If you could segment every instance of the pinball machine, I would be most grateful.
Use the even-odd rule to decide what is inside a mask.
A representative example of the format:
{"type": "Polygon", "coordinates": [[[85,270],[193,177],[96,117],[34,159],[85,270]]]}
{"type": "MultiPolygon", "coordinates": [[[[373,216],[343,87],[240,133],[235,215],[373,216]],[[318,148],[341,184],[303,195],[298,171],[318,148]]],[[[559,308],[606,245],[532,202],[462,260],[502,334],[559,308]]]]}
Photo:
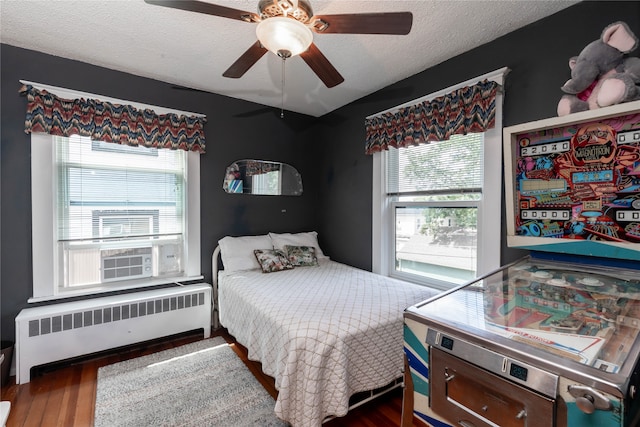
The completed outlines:
{"type": "Polygon", "coordinates": [[[404,344],[406,358],[404,426],[414,422],[435,427],[548,427],[632,427],[640,424],[640,191],[640,101],[504,128],[507,245],[530,250],[530,255],[464,285],[408,308],[405,313],[404,344]]]}

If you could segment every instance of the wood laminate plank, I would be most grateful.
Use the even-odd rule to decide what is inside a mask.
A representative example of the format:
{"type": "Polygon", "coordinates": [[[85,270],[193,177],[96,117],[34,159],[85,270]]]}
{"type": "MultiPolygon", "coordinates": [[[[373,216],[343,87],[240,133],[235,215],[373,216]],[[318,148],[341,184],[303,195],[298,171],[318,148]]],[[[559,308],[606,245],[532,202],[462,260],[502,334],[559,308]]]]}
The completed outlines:
{"type": "MultiPolygon", "coordinates": [[[[97,361],[91,361],[82,365],[80,381],[78,388],[78,396],[74,420],[91,420],[89,425],[93,425],[94,419],[94,414],[97,380],[97,372],[100,365],[97,361]]],[[[79,427],[81,424],[75,423],[73,424],[79,427]]]]}
{"type": "Polygon", "coordinates": [[[42,425],[51,426],[62,426],[64,418],[69,407],[67,389],[70,384],[70,378],[64,374],[64,370],[60,370],[51,373],[48,379],[51,385],[49,395],[42,419],[42,425]]]}

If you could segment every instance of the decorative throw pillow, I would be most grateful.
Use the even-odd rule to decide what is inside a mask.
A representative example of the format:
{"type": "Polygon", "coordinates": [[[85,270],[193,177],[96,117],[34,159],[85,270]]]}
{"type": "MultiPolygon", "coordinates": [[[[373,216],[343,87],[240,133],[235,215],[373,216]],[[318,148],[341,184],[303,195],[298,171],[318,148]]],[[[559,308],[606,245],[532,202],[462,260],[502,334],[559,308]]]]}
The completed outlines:
{"type": "Polygon", "coordinates": [[[283,233],[279,234],[270,232],[269,235],[275,249],[280,249],[284,250],[284,245],[301,246],[311,246],[315,248],[316,257],[320,260],[328,260],[330,257],[325,256],[318,243],[317,237],[318,233],[314,231],[310,232],[293,233],[283,233]]]}
{"type": "Polygon", "coordinates": [[[260,265],[263,272],[267,273],[293,269],[294,267],[288,260],[286,255],[283,251],[276,249],[255,249],[254,253],[257,260],[260,265]]]}
{"type": "Polygon", "coordinates": [[[318,260],[315,253],[315,248],[311,246],[299,246],[285,245],[284,248],[286,252],[288,259],[292,265],[297,266],[318,266],[318,260]]]}

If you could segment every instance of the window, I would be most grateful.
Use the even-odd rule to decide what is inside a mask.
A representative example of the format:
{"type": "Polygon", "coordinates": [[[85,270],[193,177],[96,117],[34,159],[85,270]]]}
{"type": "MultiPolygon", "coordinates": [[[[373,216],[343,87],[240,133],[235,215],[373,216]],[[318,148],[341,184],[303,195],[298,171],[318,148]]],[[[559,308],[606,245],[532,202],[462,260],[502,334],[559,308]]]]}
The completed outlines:
{"type": "Polygon", "coordinates": [[[34,300],[46,299],[199,278],[200,274],[199,207],[199,154],[182,150],[154,149],[99,142],[75,135],[68,138],[32,133],[32,190],[34,265],[34,300]]]}
{"type": "Polygon", "coordinates": [[[133,210],[125,208],[128,205],[121,205],[120,209],[112,210],[92,210],[93,236],[102,237],[106,238],[120,236],[124,237],[134,235],[149,235],[153,233],[159,234],[159,217],[160,209],[148,210],[133,210]]]}
{"type": "MultiPolygon", "coordinates": [[[[500,266],[501,200],[501,125],[502,95],[497,95],[496,127],[483,133],[455,135],[448,140],[374,153],[373,242],[373,270],[378,273],[443,289],[463,284],[500,266]]],[[[441,91],[446,93],[456,89],[455,87],[441,91]]]]}
{"type": "Polygon", "coordinates": [[[420,276],[426,279],[461,284],[476,277],[477,263],[478,209],[482,202],[483,152],[483,134],[470,134],[465,136],[455,135],[447,141],[398,149],[390,148],[386,155],[387,185],[387,196],[393,219],[393,265],[396,272],[420,276]]]}
{"type": "Polygon", "coordinates": [[[282,193],[280,176],[282,172],[279,169],[262,173],[251,176],[251,192],[255,194],[268,195],[278,195],[282,193]]]}

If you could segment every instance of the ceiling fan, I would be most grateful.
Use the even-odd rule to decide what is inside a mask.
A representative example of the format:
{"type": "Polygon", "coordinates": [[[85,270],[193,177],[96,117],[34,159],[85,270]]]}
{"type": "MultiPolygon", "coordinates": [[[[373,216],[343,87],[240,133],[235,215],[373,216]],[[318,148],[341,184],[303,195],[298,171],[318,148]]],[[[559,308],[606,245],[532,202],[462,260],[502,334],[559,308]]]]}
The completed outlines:
{"type": "Polygon", "coordinates": [[[376,34],[407,35],[411,30],[413,17],[411,12],[368,13],[321,15],[314,15],[308,0],[260,0],[258,4],[258,14],[196,0],[145,0],[146,3],[227,18],[257,24],[256,32],[258,40],[245,52],[223,73],[223,77],[240,78],[269,50],[284,60],[293,56],[300,55],[307,64],[329,89],[341,83],[345,80],[313,42],[313,33],[320,34],[338,33],[355,34],[376,34]]]}

